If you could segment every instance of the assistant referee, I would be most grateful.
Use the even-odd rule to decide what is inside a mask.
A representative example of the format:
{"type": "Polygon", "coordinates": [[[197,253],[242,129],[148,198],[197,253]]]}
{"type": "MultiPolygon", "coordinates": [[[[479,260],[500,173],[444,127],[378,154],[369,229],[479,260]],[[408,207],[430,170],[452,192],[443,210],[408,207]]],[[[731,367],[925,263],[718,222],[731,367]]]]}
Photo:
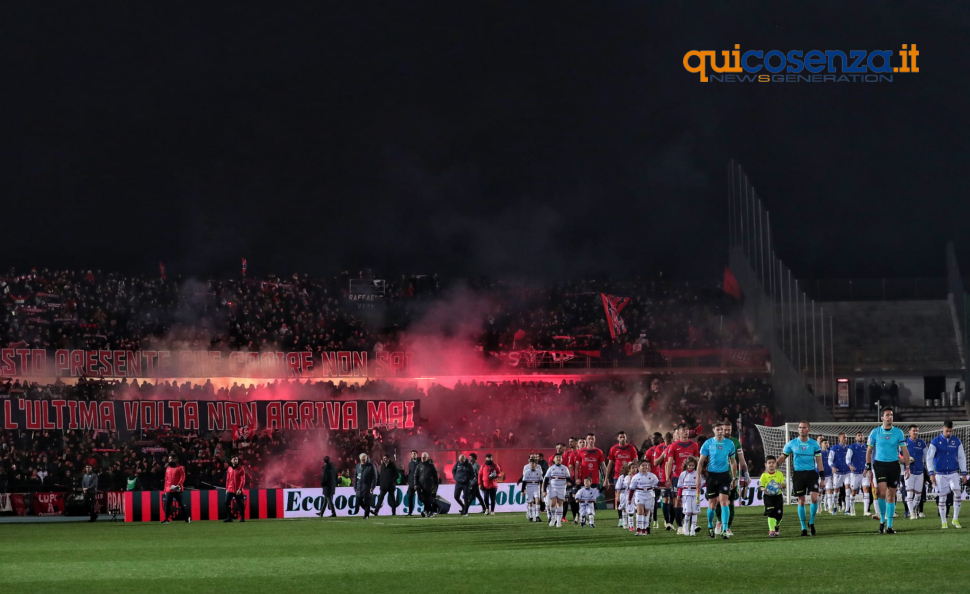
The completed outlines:
{"type": "Polygon", "coordinates": [[[895,534],[893,527],[893,518],[896,506],[896,492],[900,477],[900,453],[905,467],[905,478],[910,478],[910,457],[902,430],[893,426],[893,408],[885,407],[882,412],[883,425],[872,430],[869,435],[864,476],[867,481],[873,472],[877,485],[878,508],[880,517],[879,533],[895,534]]]}

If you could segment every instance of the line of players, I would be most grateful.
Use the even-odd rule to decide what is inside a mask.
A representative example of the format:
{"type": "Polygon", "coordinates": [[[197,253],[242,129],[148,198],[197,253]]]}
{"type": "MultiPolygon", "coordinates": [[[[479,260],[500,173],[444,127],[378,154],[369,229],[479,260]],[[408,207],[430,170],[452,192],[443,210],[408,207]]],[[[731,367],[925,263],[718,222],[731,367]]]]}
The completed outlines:
{"type": "Polygon", "coordinates": [[[715,425],[715,437],[704,442],[703,447],[690,440],[687,427],[681,426],[665,436],[655,432],[652,446],[643,453],[642,460],[637,449],[628,442],[625,432],[618,432],[617,441],[606,457],[595,445],[595,436],[591,433],[584,439],[570,438],[568,447],[560,442],[551,458],[553,463],[543,472],[537,455],[532,455],[520,481],[524,486],[528,522],[539,522],[541,507],[546,504],[549,526],[562,527],[567,502],[571,506],[574,524],[595,527],[595,502],[609,479],[615,485],[615,508],[619,517],[619,527],[627,528],[638,536],[645,536],[658,526],[658,510],[662,510],[666,530],[677,529],[678,534],[696,537],[701,493],[705,475],[708,501],[708,532],[711,539],[721,534],[724,540],[733,536],[734,503],[749,479],[747,466],[738,439],[731,437],[731,424],[725,420],[715,425]]]}
{"type": "MultiPolygon", "coordinates": [[[[909,460],[907,465],[903,459],[904,453],[899,453],[901,470],[898,482],[892,486],[905,493],[905,517],[914,520],[925,516],[920,512],[928,490],[936,492],[942,528],[947,528],[948,509],[952,508],[952,526],[960,529],[959,515],[967,478],[967,463],[961,440],[953,435],[953,422],[947,420],[940,434],[928,444],[920,437],[919,427],[914,424],[909,425],[904,443],[909,460]],[[905,476],[905,466],[909,466],[909,477],[905,476]]],[[[872,494],[877,488],[875,472],[865,476],[866,460],[868,445],[863,433],[857,431],[854,444],[847,444],[847,434],[839,433],[837,443],[830,448],[826,437],[819,436],[825,479],[824,509],[832,515],[837,515],[840,511],[847,516],[856,516],[856,503],[861,494],[863,505],[863,515],[879,519],[880,515],[873,509],[871,513],[872,494]]]]}

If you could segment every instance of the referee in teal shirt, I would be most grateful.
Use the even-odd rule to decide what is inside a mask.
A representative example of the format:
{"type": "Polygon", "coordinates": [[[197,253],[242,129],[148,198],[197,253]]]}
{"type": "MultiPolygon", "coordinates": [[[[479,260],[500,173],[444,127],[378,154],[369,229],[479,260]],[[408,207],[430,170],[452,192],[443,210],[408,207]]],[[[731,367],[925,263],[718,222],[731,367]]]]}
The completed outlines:
{"type": "Polygon", "coordinates": [[[867,481],[874,472],[877,485],[878,508],[880,516],[879,534],[895,534],[893,527],[893,518],[896,506],[896,492],[900,476],[900,453],[905,467],[905,476],[908,480],[910,473],[910,456],[905,443],[905,436],[902,430],[893,426],[893,408],[887,407],[882,410],[883,425],[872,430],[869,436],[864,477],[867,481]]]}

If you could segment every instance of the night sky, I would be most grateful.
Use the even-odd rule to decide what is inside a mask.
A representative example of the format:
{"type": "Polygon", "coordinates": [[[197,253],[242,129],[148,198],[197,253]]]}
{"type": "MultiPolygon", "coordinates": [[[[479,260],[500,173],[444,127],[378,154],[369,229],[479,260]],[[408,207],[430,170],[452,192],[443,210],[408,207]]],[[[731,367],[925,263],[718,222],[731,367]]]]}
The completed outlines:
{"type": "Polygon", "coordinates": [[[371,267],[389,276],[407,272],[472,277],[578,278],[598,273],[713,279],[726,261],[727,162],[742,162],[772,215],[779,254],[803,277],[942,276],[945,240],[954,238],[965,269],[970,268],[967,81],[970,10],[964,3],[821,2],[807,4],[801,13],[779,2],[637,2],[591,3],[513,3],[318,2],[311,6],[242,1],[215,8],[209,3],[15,3],[0,8],[0,58],[4,106],[0,114],[0,192],[4,217],[0,266],[93,268],[154,275],[161,259],[171,274],[237,274],[240,256],[248,257],[251,274],[328,273],[371,267]],[[727,50],[737,43],[746,49],[891,49],[916,42],[921,70],[888,84],[705,84],[682,67],[688,50],[727,50]]]}

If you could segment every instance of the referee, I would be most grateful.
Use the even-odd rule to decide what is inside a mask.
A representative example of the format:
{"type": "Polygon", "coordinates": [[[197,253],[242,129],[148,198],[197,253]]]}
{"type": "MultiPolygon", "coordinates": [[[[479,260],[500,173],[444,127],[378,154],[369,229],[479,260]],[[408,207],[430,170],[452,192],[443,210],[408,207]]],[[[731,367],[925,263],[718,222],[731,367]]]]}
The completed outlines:
{"type": "Polygon", "coordinates": [[[819,493],[820,489],[824,489],[824,469],[820,444],[815,440],[809,437],[810,423],[806,421],[801,421],[798,426],[799,437],[791,440],[784,448],[783,453],[776,462],[779,468],[789,456],[793,459],[792,488],[798,502],[798,515],[802,529],[801,536],[816,536],[815,519],[818,508],[819,493]],[[810,511],[806,520],[805,502],[806,494],[810,495],[810,511]]]}
{"type": "Polygon", "coordinates": [[[905,467],[905,478],[910,478],[910,457],[902,430],[893,426],[893,408],[885,407],[882,412],[882,425],[872,430],[869,436],[866,457],[866,469],[864,473],[865,481],[874,474],[877,485],[878,509],[880,517],[879,534],[895,534],[893,527],[893,518],[896,506],[896,493],[900,477],[900,453],[905,467]]]}

